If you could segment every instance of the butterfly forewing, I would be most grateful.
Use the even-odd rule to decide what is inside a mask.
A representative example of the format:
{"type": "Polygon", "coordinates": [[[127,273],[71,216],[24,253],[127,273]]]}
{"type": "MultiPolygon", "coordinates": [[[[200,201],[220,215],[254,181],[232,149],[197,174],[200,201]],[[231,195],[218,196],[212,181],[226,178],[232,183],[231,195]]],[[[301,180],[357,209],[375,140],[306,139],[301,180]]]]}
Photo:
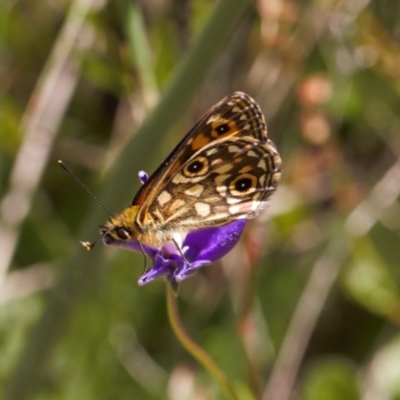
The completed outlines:
{"type": "Polygon", "coordinates": [[[160,186],[162,187],[180,167],[192,157],[195,152],[210,143],[228,137],[237,136],[241,136],[245,134],[253,134],[262,141],[267,141],[267,135],[265,121],[260,108],[250,96],[241,92],[236,92],[223,99],[215,105],[204,115],[181,141],[166,159],[152,175],[144,186],[139,190],[131,205],[140,205],[145,207],[144,202],[148,204],[153,201],[148,198],[156,196],[160,186]]]}

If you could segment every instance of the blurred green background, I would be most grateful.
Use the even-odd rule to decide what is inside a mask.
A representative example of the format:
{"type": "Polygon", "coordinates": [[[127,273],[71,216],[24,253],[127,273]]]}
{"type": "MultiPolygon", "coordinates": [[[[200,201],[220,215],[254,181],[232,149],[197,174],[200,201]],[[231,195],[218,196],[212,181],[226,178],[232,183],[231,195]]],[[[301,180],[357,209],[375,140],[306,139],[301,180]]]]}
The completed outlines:
{"type": "Polygon", "coordinates": [[[391,0],[331,0],[309,1],[281,0],[176,0],[116,1],[96,0],[54,1],[14,0],[0,2],[0,396],[6,400],[93,399],[224,399],[224,394],[213,379],[185,352],[172,333],[166,316],[165,285],[161,280],[140,288],[136,283],[144,264],[140,255],[99,245],[88,254],[78,240],[94,240],[107,216],[73,180],[56,165],[61,157],[114,213],[130,203],[139,185],[138,170],[153,171],[196,121],[212,104],[237,89],[253,95],[265,113],[270,137],[276,143],[283,160],[282,182],[264,219],[250,221],[240,243],[229,255],[182,284],[178,300],[182,319],[189,333],[213,358],[234,383],[241,399],[285,400],[400,399],[400,251],[399,240],[400,216],[400,2],[391,0]]]}

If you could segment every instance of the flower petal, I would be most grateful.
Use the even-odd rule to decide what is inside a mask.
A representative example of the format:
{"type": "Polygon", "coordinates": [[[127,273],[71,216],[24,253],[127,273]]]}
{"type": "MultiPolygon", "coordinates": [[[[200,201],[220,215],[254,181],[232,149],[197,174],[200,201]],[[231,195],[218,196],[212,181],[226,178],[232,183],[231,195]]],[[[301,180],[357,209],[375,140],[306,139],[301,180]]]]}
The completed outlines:
{"type": "Polygon", "coordinates": [[[195,274],[199,268],[211,263],[221,258],[231,250],[236,244],[245,226],[246,220],[238,220],[222,227],[205,229],[194,231],[188,234],[184,242],[184,247],[189,249],[184,254],[189,263],[183,262],[176,270],[173,275],[174,279],[179,282],[195,274]]]}
{"type": "Polygon", "coordinates": [[[209,260],[198,260],[189,265],[189,264],[185,262],[182,266],[182,267],[177,269],[173,275],[174,280],[178,282],[180,282],[192,276],[196,273],[197,273],[198,268],[202,267],[211,263],[211,261],[209,260]]]}
{"type": "Polygon", "coordinates": [[[149,177],[147,173],[144,171],[139,171],[138,176],[140,181],[142,185],[146,183],[149,177]]]}
{"type": "Polygon", "coordinates": [[[207,260],[213,262],[221,258],[231,250],[235,246],[239,239],[246,223],[245,218],[220,227],[203,229],[188,233],[183,243],[184,247],[190,247],[185,253],[185,256],[191,264],[198,260],[207,260]]]}
{"type": "Polygon", "coordinates": [[[174,280],[173,276],[176,269],[181,266],[184,261],[179,255],[173,254],[169,255],[169,258],[165,258],[159,253],[154,256],[154,264],[152,268],[141,276],[137,283],[140,285],[144,285],[156,279],[161,278],[165,278],[169,280],[174,280]]]}

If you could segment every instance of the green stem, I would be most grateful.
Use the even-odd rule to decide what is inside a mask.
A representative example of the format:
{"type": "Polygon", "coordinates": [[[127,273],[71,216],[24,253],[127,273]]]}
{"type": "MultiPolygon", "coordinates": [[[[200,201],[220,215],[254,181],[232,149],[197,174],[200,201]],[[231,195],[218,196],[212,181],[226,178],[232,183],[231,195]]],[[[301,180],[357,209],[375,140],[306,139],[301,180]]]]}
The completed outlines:
{"type": "Polygon", "coordinates": [[[228,398],[234,400],[238,400],[239,398],[234,390],[233,386],[224,373],[210,357],[198,344],[194,342],[185,329],[180,319],[177,303],[177,298],[171,285],[167,283],[167,307],[170,324],[179,342],[219,383],[228,398]]]}

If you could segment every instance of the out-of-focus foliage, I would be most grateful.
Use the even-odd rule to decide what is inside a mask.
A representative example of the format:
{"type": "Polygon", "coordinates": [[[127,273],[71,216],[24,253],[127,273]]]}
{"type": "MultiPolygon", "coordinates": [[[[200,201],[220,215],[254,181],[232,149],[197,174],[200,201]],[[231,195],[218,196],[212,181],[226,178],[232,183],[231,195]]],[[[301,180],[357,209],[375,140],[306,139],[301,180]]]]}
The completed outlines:
{"type": "MultiPolygon", "coordinates": [[[[270,135],[282,155],[284,169],[281,186],[272,199],[266,220],[250,221],[240,244],[217,265],[209,266],[180,286],[179,302],[182,320],[194,339],[211,355],[233,382],[242,399],[284,400],[298,397],[307,400],[400,399],[400,235],[400,6],[393,0],[339,0],[325,1],[257,0],[251,12],[244,13],[241,22],[192,100],[171,130],[153,132],[157,145],[146,136],[130,155],[133,164],[140,156],[148,173],[154,170],[187,130],[213,103],[234,90],[246,91],[256,99],[264,110],[270,135]]],[[[79,247],[79,241],[96,238],[97,228],[107,217],[92,222],[91,237],[79,237],[96,203],[55,163],[61,157],[94,192],[101,192],[121,164],[123,152],[160,98],[216,9],[216,0],[130,1],[0,1],[0,346],[0,385],[5,390],[18,384],[34,389],[25,398],[38,399],[223,399],[223,393],[210,376],[183,350],[172,333],[166,314],[164,282],[138,287],[136,281],[143,269],[142,257],[128,252],[97,248],[81,257],[82,262],[72,266],[65,262],[79,247]],[[57,302],[63,306],[66,314],[43,320],[57,302]],[[62,279],[73,266],[73,278],[64,289],[62,279]],[[41,354],[39,366],[30,348],[41,354]],[[99,253],[97,266],[90,262],[99,253]]],[[[138,187],[137,170],[133,168],[114,183],[125,194],[115,199],[114,205],[129,204],[138,187]]],[[[10,389],[5,399],[19,400],[10,389]]],[[[187,81],[181,83],[181,93],[185,94],[187,81]]]]}

